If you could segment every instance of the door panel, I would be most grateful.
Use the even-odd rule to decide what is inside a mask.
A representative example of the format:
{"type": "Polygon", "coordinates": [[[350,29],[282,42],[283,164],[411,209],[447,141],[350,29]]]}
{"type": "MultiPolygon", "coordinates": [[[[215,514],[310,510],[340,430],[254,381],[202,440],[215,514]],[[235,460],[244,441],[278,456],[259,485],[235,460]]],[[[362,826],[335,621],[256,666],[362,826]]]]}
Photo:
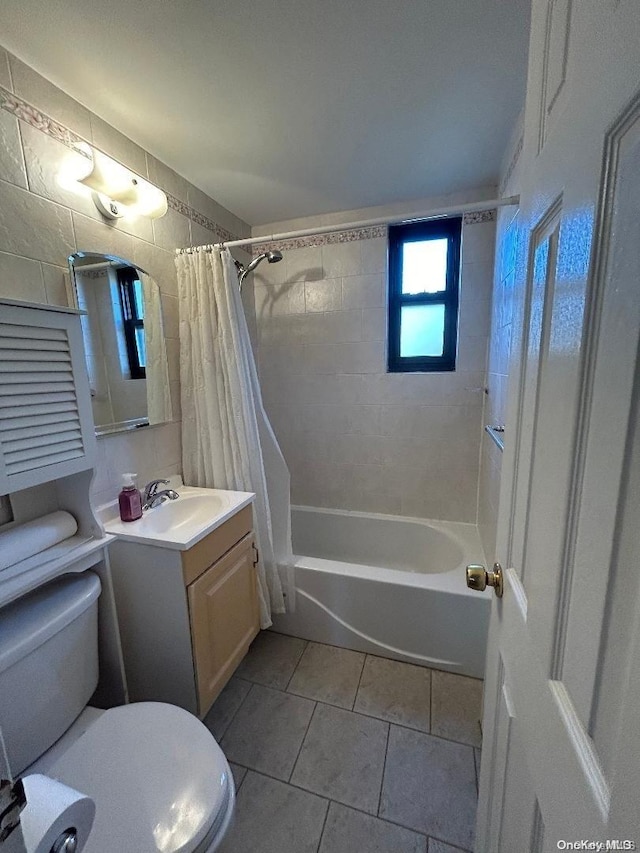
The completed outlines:
{"type": "MultiPolygon", "coordinates": [[[[620,493],[623,475],[628,466],[625,438],[629,425],[634,388],[640,319],[640,287],[627,286],[626,292],[618,290],[616,299],[604,299],[604,288],[615,289],[618,281],[638,282],[640,266],[640,202],[637,177],[640,173],[640,99],[635,99],[631,107],[614,126],[608,136],[604,170],[608,185],[603,188],[604,204],[601,243],[607,247],[608,261],[604,258],[600,292],[594,287],[591,311],[608,330],[598,350],[585,353],[584,397],[588,410],[582,413],[581,430],[577,444],[576,477],[584,493],[584,498],[575,497],[577,510],[568,538],[573,577],[565,636],[559,636],[560,646],[556,677],[563,677],[571,695],[587,720],[590,715],[596,670],[593,662],[598,659],[604,618],[620,618],[616,609],[604,608],[607,591],[612,580],[603,568],[609,566],[612,574],[616,573],[616,547],[619,519],[615,507],[626,500],[620,493]],[[594,443],[604,440],[603,453],[593,452],[594,443]],[[584,624],[591,629],[585,637],[584,624]]],[[[616,607],[625,607],[624,601],[618,601],[616,607]]]]}
{"type": "Polygon", "coordinates": [[[259,628],[259,621],[255,569],[253,559],[254,550],[253,539],[250,534],[234,547],[228,554],[213,565],[188,587],[188,593],[195,667],[198,690],[200,716],[204,716],[246,653],[259,628]]]}
{"type": "Polygon", "coordinates": [[[557,850],[559,841],[633,841],[640,850],[640,820],[637,805],[640,776],[640,585],[637,567],[640,554],[640,446],[636,424],[639,416],[640,266],[640,5],[626,0],[534,0],[524,140],[516,287],[517,310],[510,378],[507,433],[514,436],[504,455],[496,558],[505,565],[505,596],[493,605],[485,699],[483,762],[481,774],[476,848],[477,852],[557,850]]]}

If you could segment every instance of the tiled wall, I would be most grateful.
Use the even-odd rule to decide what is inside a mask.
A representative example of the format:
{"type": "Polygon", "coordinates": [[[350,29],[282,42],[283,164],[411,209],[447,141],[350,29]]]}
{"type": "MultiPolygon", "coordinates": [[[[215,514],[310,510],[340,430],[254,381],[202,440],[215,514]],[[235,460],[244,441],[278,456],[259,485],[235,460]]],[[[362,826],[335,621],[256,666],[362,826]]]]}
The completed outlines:
{"type": "MultiPolygon", "coordinates": [[[[387,374],[386,369],[386,236],[375,236],[343,242],[320,240],[324,245],[285,249],[282,263],[261,265],[254,279],[261,379],[265,404],[291,471],[293,503],[428,518],[476,522],[478,477],[495,232],[494,220],[463,225],[463,252],[460,300],[460,344],[456,372],[426,374],[387,374]]],[[[397,209],[358,211],[265,226],[252,233],[269,233],[406,212],[407,204],[397,209]]],[[[415,206],[416,210],[477,199],[475,197],[426,200],[415,206]]],[[[479,198],[495,197],[495,189],[488,188],[479,198]]]]}
{"type": "MultiPolygon", "coordinates": [[[[112,499],[119,489],[120,475],[126,471],[137,471],[141,481],[180,470],[178,304],[174,249],[181,246],[216,242],[224,231],[240,236],[249,236],[249,226],[67,95],[0,47],[0,144],[0,297],[67,305],[66,258],[77,249],[116,254],[139,265],[153,276],[161,288],[175,423],[103,438],[98,441],[99,463],[94,489],[98,501],[112,499]],[[60,185],[61,166],[75,155],[63,141],[80,136],[171,194],[168,215],[155,221],[145,218],[107,225],[90,199],[60,185]]],[[[245,288],[247,300],[251,298],[251,286],[245,288]]]]}
{"type": "MultiPolygon", "coordinates": [[[[504,425],[506,417],[506,400],[509,358],[512,333],[513,295],[515,283],[516,246],[518,232],[518,209],[514,207],[504,207],[498,213],[491,325],[486,383],[488,390],[485,409],[485,424],[504,425]]],[[[492,562],[495,556],[496,538],[502,458],[502,452],[487,434],[483,433],[482,443],[478,514],[479,529],[488,561],[492,562]]],[[[507,150],[502,173],[501,196],[517,194],[519,190],[519,159],[522,143],[522,128],[520,120],[515,127],[511,142],[507,150]]]]}

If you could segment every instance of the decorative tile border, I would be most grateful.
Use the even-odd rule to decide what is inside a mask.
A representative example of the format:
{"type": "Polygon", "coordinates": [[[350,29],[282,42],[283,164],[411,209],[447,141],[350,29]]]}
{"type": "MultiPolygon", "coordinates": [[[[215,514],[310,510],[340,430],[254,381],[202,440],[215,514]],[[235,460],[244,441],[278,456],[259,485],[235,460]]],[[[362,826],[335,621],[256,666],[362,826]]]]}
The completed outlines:
{"type": "MultiPolygon", "coordinates": [[[[251,253],[254,257],[262,253],[277,249],[284,251],[302,248],[315,247],[343,243],[353,242],[366,239],[387,238],[388,226],[376,226],[324,234],[273,241],[252,246],[251,253]]],[[[463,225],[467,226],[497,220],[497,211],[493,209],[477,212],[463,214],[463,225]]]]}
{"type": "Polygon", "coordinates": [[[31,126],[62,143],[69,148],[76,151],[84,156],[90,157],[89,153],[77,148],[78,144],[86,141],[69,129],[7,90],[0,86],[0,107],[31,126]]]}
{"type": "MultiPolygon", "coordinates": [[[[13,115],[18,119],[58,141],[77,153],[91,159],[91,155],[83,149],[82,144],[88,144],[95,148],[93,144],[22,99],[0,86],[0,108],[13,115]]],[[[238,239],[238,237],[173,195],[163,190],[167,197],[168,207],[214,233],[218,241],[225,242],[238,239]]]]}
{"type": "Polygon", "coordinates": [[[251,247],[252,256],[275,249],[284,250],[312,247],[318,247],[326,245],[353,242],[366,239],[370,239],[387,236],[387,226],[381,226],[372,227],[335,232],[288,239],[259,244],[251,247]]]}
{"type": "Polygon", "coordinates": [[[495,221],[497,217],[497,212],[495,208],[491,210],[487,210],[468,213],[463,214],[463,225],[469,225],[495,221]]]}

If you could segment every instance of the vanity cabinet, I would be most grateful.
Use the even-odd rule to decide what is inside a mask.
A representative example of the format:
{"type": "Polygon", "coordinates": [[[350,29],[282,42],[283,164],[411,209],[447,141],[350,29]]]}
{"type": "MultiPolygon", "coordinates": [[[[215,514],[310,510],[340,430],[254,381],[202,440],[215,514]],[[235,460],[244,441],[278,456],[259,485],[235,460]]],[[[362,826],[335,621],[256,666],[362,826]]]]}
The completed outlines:
{"type": "Polygon", "coordinates": [[[257,554],[252,531],[252,507],[246,506],[189,549],[182,551],[160,546],[117,540],[110,545],[110,558],[130,701],[164,701],[180,706],[203,718],[249,649],[260,628],[255,566],[257,554]]]}

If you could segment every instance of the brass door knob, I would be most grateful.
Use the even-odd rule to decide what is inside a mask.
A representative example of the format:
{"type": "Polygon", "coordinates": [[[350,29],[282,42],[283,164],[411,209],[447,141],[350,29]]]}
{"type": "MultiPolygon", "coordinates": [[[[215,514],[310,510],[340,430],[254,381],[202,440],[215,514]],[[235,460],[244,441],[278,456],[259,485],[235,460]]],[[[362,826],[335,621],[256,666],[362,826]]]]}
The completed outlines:
{"type": "Polygon", "coordinates": [[[484,566],[471,564],[466,567],[466,582],[468,587],[475,590],[482,591],[488,586],[493,587],[497,597],[501,598],[503,594],[503,576],[502,569],[499,563],[495,563],[492,571],[487,571],[484,566]]]}

